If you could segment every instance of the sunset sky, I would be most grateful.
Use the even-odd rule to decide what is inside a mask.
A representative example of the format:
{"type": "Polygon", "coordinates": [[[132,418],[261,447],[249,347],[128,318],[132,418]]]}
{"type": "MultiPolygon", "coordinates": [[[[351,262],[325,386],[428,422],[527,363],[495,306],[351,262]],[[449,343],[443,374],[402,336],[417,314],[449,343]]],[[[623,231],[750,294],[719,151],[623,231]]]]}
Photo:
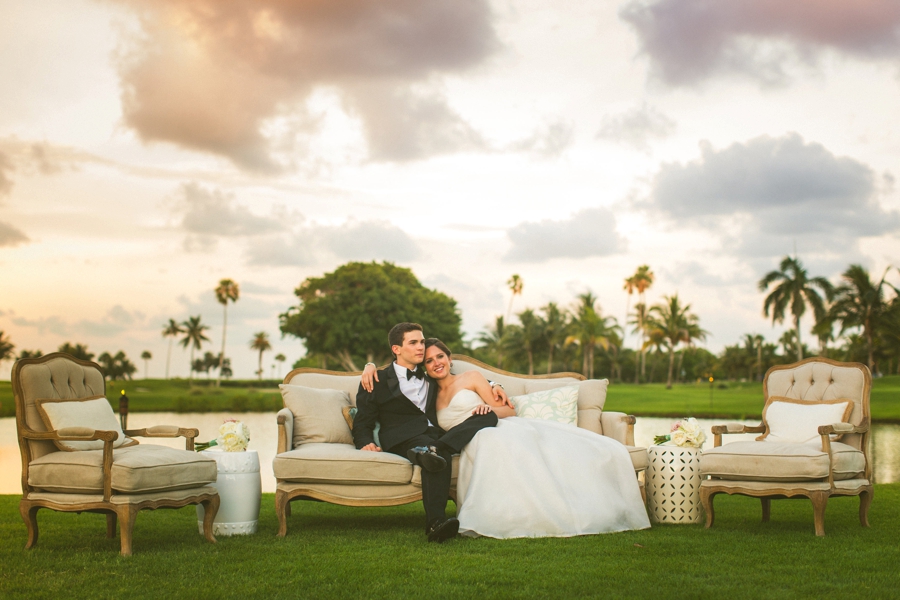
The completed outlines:
{"type": "MultiPolygon", "coordinates": [[[[555,302],[568,306],[587,289],[598,295],[603,312],[624,321],[627,300],[622,281],[644,263],[657,275],[647,301],[678,293],[712,334],[705,346],[716,352],[751,332],[775,342],[783,330],[764,318],[757,280],[795,250],[810,272],[836,281],[850,263],[861,263],[877,277],[900,255],[900,3],[895,0],[495,0],[49,0],[0,3],[0,327],[22,349],[54,350],[65,341],[86,343],[93,352],[124,350],[144,375],[140,351],[151,350],[150,376],[163,376],[167,344],[160,334],[165,321],[201,314],[216,353],[221,342],[222,310],[212,291],[222,277],[240,283],[241,299],[229,309],[228,351],[237,377],[253,377],[257,356],[248,346],[254,331],[268,331],[274,344],[264,363],[268,377],[274,354],[285,353],[288,367],[305,352],[298,339],[280,339],[277,316],[297,301],[292,291],[304,278],[323,274],[350,260],[389,260],[412,269],[422,282],[457,299],[470,338],[507,310],[509,275],[520,273],[525,287],[513,310],[555,302]]],[[[188,376],[188,353],[175,347],[172,375],[188,376]]],[[[9,378],[9,361],[0,365],[0,378],[9,378]]]]}

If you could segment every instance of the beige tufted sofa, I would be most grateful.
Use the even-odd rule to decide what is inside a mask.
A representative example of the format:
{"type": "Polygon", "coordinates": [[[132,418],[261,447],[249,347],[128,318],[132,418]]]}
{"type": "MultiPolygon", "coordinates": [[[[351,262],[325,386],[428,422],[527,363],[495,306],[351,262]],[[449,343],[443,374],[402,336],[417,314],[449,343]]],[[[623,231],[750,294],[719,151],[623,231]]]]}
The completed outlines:
{"type": "MultiPolygon", "coordinates": [[[[287,407],[277,413],[278,431],[278,446],[273,468],[276,479],[276,511],[279,521],[279,536],[286,535],[291,501],[299,499],[318,500],[346,506],[389,506],[409,503],[422,500],[420,468],[411,464],[406,458],[391,454],[358,451],[353,444],[312,442],[293,447],[295,415],[287,407]]],[[[608,380],[587,380],[579,374],[568,373],[534,376],[519,375],[496,369],[469,357],[453,355],[453,373],[459,373],[470,370],[479,370],[487,378],[502,384],[509,395],[514,396],[585,382],[589,387],[580,389],[578,404],[578,426],[615,439],[627,447],[637,475],[648,467],[647,449],[634,447],[634,417],[617,412],[603,411],[608,380]]],[[[340,390],[346,392],[354,406],[360,378],[360,373],[337,372],[306,368],[292,370],[284,379],[284,383],[311,388],[340,390]]],[[[459,457],[455,455],[452,465],[451,485],[455,486],[459,457]]]]}
{"type": "Polygon", "coordinates": [[[870,421],[869,400],[872,381],[868,367],[858,363],[843,363],[823,358],[810,358],[794,364],[773,367],[766,373],[763,388],[765,398],[780,397],[805,402],[848,399],[853,402],[848,422],[823,425],[818,428],[820,443],[802,443],[774,442],[764,440],[735,442],[722,445],[722,435],[738,433],[766,433],[765,425],[753,426],[730,424],[712,427],[715,448],[703,452],[700,461],[701,483],[700,496],[707,515],[707,528],[714,524],[713,498],[720,493],[745,495],[762,499],[762,521],[769,521],[771,500],[798,496],[811,498],[814,508],[814,520],[816,535],[824,536],[824,516],[828,498],[832,496],[860,496],[859,516],[862,526],[868,526],[867,514],[873,491],[871,480],[872,464],[869,456],[868,443],[870,421]],[[842,434],[840,441],[832,441],[831,435],[842,434]]]}
{"type": "Polygon", "coordinates": [[[117,519],[120,523],[121,555],[132,554],[132,530],[137,513],[142,509],[173,508],[202,504],[205,508],[204,535],[211,542],[215,542],[212,526],[220,501],[216,488],[209,485],[217,480],[216,461],[193,452],[194,439],[199,431],[171,426],[161,426],[138,430],[125,430],[126,444],[113,450],[119,432],[80,426],[49,431],[38,410],[38,401],[45,400],[76,402],[85,398],[105,397],[106,383],[100,366],[59,352],[36,358],[16,361],[12,373],[12,384],[16,409],[16,426],[22,461],[22,497],[19,510],[28,530],[27,548],[33,547],[38,540],[37,511],[42,508],[66,512],[99,512],[107,515],[107,537],[115,537],[117,519]],[[141,445],[132,437],[186,437],[186,451],[155,445],[141,445]],[[57,442],[83,442],[102,441],[102,450],[65,450],[57,447],[57,442]]]}

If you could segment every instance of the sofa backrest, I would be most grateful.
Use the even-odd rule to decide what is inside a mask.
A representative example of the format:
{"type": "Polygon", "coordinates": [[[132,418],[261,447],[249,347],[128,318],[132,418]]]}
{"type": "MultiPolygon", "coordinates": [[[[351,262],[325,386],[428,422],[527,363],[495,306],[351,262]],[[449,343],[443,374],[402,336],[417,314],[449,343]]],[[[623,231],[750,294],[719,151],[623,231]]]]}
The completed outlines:
{"type": "MultiPolygon", "coordinates": [[[[558,373],[532,376],[515,374],[497,369],[464,355],[454,355],[451,372],[456,374],[471,370],[478,370],[488,379],[501,384],[509,396],[517,396],[570,385],[579,385],[578,411],[578,426],[602,434],[601,420],[600,416],[605,402],[608,380],[586,380],[582,375],[575,373],[558,373]]],[[[337,389],[348,393],[354,407],[360,379],[360,373],[337,372],[311,368],[299,368],[290,372],[284,379],[284,383],[322,389],[337,389]]]]}

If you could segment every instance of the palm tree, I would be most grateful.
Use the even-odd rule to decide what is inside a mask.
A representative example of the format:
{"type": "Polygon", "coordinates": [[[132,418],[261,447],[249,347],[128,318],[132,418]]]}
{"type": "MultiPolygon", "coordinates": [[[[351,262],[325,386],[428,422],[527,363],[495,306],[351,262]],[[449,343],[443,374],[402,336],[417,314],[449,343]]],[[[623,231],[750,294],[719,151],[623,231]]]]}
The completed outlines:
{"type": "Polygon", "coordinates": [[[267,332],[262,331],[256,333],[250,343],[250,348],[259,351],[259,360],[257,373],[260,381],[261,381],[263,372],[262,365],[263,353],[271,349],[272,347],[269,340],[269,336],[267,332]]]}
{"type": "Polygon", "coordinates": [[[164,325],[162,336],[171,338],[169,342],[167,354],[166,369],[166,379],[169,379],[169,369],[172,345],[174,338],[183,332],[181,326],[172,319],[170,317],[168,324],[164,325]]]}
{"type": "Polygon", "coordinates": [[[148,350],[142,351],[141,357],[145,363],[145,379],[149,378],[148,377],[148,362],[152,357],[152,353],[148,350]]]}
{"type": "MultiPolygon", "coordinates": [[[[645,291],[651,287],[655,280],[655,276],[648,265],[641,265],[637,269],[634,275],[626,280],[626,290],[630,288],[637,292],[640,304],[646,307],[645,291]]],[[[640,335],[639,353],[641,361],[640,368],[640,376],[643,380],[645,376],[646,365],[645,350],[646,346],[645,341],[645,336],[646,332],[643,325],[643,321],[646,315],[643,311],[638,311],[637,316],[638,321],[636,330],[640,335]]],[[[638,383],[638,375],[636,369],[635,383],[638,383]]],[[[630,297],[631,291],[628,292],[630,297]]]]}
{"type": "Polygon", "coordinates": [[[0,330],[0,363],[6,360],[14,357],[13,351],[15,346],[11,341],[4,331],[0,330]]]}
{"type": "Polygon", "coordinates": [[[567,316],[565,312],[560,310],[556,303],[550,302],[543,308],[544,316],[540,320],[540,325],[543,331],[544,342],[548,348],[548,357],[547,374],[552,373],[552,369],[554,354],[554,350],[559,347],[565,342],[567,330],[567,316]]]}
{"type": "Polygon", "coordinates": [[[750,372],[755,371],[756,375],[755,381],[761,381],[762,355],[762,348],[764,341],[763,335],[757,334],[745,334],[744,338],[744,342],[747,354],[753,362],[753,368],[750,372]]]}
{"type": "Polygon", "coordinates": [[[489,328],[479,333],[477,340],[484,345],[486,350],[495,354],[496,358],[496,366],[501,369],[503,368],[503,356],[506,332],[505,322],[503,316],[496,316],[493,329],[489,328]]]}
{"type": "Polygon", "coordinates": [[[699,317],[689,312],[690,305],[682,306],[677,294],[670,296],[664,296],[664,302],[653,306],[648,312],[647,319],[648,328],[656,333],[658,338],[664,339],[668,348],[669,361],[667,381],[667,390],[672,388],[675,348],[680,342],[689,343],[693,339],[705,340],[707,332],[699,328],[699,317]]]}
{"type": "Polygon", "coordinates": [[[222,347],[219,359],[218,369],[219,369],[216,382],[216,387],[220,387],[221,377],[221,370],[225,355],[226,340],[227,320],[227,307],[229,300],[233,303],[237,301],[239,297],[239,285],[230,279],[221,279],[219,284],[215,289],[216,298],[219,303],[223,304],[223,328],[222,347]]]}
{"type": "Polygon", "coordinates": [[[513,274],[507,282],[507,285],[512,293],[506,317],[508,321],[510,319],[513,302],[516,295],[521,295],[523,290],[523,281],[518,274],[513,274]]]}
{"type": "Polygon", "coordinates": [[[283,364],[286,360],[286,356],[284,354],[280,353],[274,357],[274,360],[278,362],[281,366],[281,367],[283,371],[283,364]]]}
{"type": "Polygon", "coordinates": [[[900,290],[884,280],[891,267],[886,269],[880,281],[876,285],[871,279],[868,271],[860,265],[851,265],[842,275],[844,282],[835,290],[834,301],[830,313],[831,318],[841,321],[841,333],[852,327],[860,327],[866,344],[869,371],[875,371],[874,350],[874,339],[890,305],[884,298],[885,286],[889,287],[900,295],[900,290]]]}
{"type": "Polygon", "coordinates": [[[610,339],[621,330],[614,317],[603,317],[597,303],[597,298],[589,291],[577,296],[578,300],[570,325],[572,334],[566,339],[566,344],[573,343],[580,345],[582,350],[582,373],[589,379],[593,379],[594,351],[598,345],[608,351],[610,344],[610,339]]]}
{"type": "Polygon", "coordinates": [[[825,314],[824,300],[814,288],[819,288],[828,300],[833,294],[833,285],[823,277],[810,278],[798,258],[786,256],[780,263],[779,270],[770,272],[758,282],[758,290],[765,293],[771,285],[776,284],[764,301],[763,312],[767,318],[771,312],[773,325],[784,321],[786,311],[789,307],[794,320],[794,326],[797,336],[797,361],[803,360],[803,354],[800,329],[800,321],[808,305],[812,308],[817,320],[825,314]]]}
{"type": "Polygon", "coordinates": [[[529,376],[534,374],[534,354],[539,349],[543,336],[543,332],[539,318],[532,309],[527,309],[517,315],[521,324],[511,326],[507,328],[506,344],[515,351],[524,353],[527,359],[529,376]]]}
{"type": "Polygon", "coordinates": [[[202,349],[203,343],[209,341],[204,332],[210,327],[201,323],[201,315],[190,317],[185,321],[180,324],[181,328],[181,332],[184,336],[179,343],[182,347],[187,348],[190,346],[190,364],[191,368],[189,378],[192,382],[192,377],[194,369],[194,351],[202,349]]]}
{"type": "Polygon", "coordinates": [[[645,302],[639,302],[635,304],[633,318],[625,324],[633,326],[632,333],[639,334],[639,345],[638,350],[635,354],[635,376],[634,383],[637,384],[642,381],[646,381],[645,374],[645,352],[651,345],[647,343],[646,337],[649,333],[646,328],[647,308],[645,302]]]}

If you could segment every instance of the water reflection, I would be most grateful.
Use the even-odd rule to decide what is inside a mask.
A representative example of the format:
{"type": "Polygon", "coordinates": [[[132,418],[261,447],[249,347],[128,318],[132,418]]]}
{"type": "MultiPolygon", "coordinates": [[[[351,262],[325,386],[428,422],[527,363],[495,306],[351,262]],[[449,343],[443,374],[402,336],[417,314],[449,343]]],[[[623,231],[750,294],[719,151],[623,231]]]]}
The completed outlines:
{"type": "MultiPolygon", "coordinates": [[[[275,492],[275,480],[272,469],[277,443],[277,425],[274,413],[244,413],[236,415],[225,413],[132,413],[129,417],[128,428],[140,428],[163,424],[198,428],[200,432],[198,440],[206,441],[215,437],[219,426],[227,418],[235,417],[247,424],[251,431],[250,448],[258,451],[261,465],[262,488],[264,492],[275,492]]],[[[871,452],[874,461],[875,481],[879,483],[890,483],[900,481],[900,425],[874,425],[871,452]]],[[[16,438],[14,418],[2,418],[0,422],[0,494],[21,494],[21,460],[16,438]]],[[[654,436],[668,432],[675,419],[639,417],[635,429],[635,443],[640,446],[652,445],[654,436]]],[[[709,427],[728,421],[724,419],[699,419],[709,438],[703,447],[712,447],[713,442],[709,427]]],[[[154,439],[141,442],[164,445],[176,448],[184,448],[184,439],[154,439]]],[[[727,435],[726,443],[743,439],[753,439],[755,434],[727,435]]],[[[757,425],[760,421],[740,421],[746,424],[757,425]]]]}

